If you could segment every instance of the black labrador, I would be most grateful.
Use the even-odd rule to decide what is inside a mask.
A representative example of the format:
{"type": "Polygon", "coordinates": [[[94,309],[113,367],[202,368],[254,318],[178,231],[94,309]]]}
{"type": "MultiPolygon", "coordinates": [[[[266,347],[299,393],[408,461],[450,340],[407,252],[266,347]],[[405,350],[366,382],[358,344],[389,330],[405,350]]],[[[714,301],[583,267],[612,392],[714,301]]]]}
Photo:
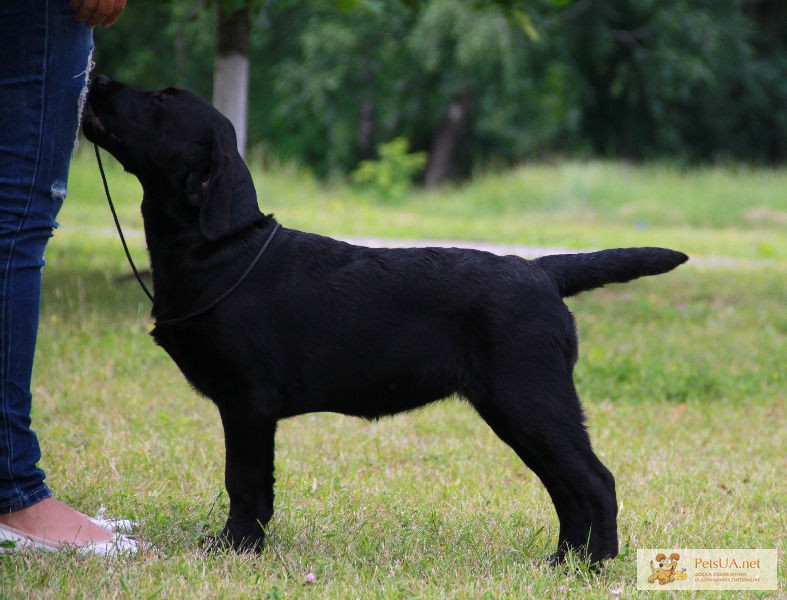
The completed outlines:
{"type": "Polygon", "coordinates": [[[496,432],[540,478],[554,502],[560,524],[556,561],[573,549],[594,563],[617,555],[615,479],[593,452],[571,375],[577,356],[576,324],[561,298],[610,283],[668,272],[688,259],[683,253],[657,248],[618,249],[582,254],[548,256],[532,261],[467,249],[370,249],[283,227],[259,210],[251,175],[236,149],[235,131],[229,121],[207,102],[191,92],[175,89],[144,93],[102,76],[92,83],[83,127],[87,138],[112,153],[143,185],[142,211],[155,291],[153,337],[171,356],[194,387],[217,404],[224,428],[226,449],[225,481],[230,501],[229,517],[217,540],[238,549],[260,549],[274,506],[274,435],[279,419],[316,411],[329,411],[373,419],[419,407],[454,394],[464,397],[496,432]]]}

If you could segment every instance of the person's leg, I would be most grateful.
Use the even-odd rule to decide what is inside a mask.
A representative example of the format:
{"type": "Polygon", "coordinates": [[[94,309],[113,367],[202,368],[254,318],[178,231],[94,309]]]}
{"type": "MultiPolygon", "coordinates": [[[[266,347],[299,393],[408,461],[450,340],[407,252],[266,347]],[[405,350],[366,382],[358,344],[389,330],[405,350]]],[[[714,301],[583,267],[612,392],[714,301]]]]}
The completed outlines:
{"type": "Polygon", "coordinates": [[[28,0],[0,4],[0,523],[49,540],[76,543],[105,540],[112,535],[91,523],[86,517],[55,500],[44,482],[44,472],[36,466],[40,458],[39,443],[31,427],[31,376],[37,331],[44,248],[56,225],[55,218],[64,199],[70,159],[78,126],[80,95],[85,86],[92,45],[92,32],[75,19],[68,0],[28,0]]]}

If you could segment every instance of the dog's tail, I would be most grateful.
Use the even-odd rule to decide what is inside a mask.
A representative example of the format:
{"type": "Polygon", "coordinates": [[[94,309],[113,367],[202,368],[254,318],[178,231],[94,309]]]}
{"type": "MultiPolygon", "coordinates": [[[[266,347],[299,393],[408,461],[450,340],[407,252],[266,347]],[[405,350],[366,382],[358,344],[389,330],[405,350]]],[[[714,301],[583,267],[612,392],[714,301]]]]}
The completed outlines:
{"type": "Polygon", "coordinates": [[[546,256],[536,259],[536,263],[554,278],[562,296],[567,297],[611,283],[623,283],[644,276],[661,274],[669,271],[688,260],[688,256],[680,252],[661,248],[644,247],[638,248],[611,249],[588,253],[555,255],[546,256]]]}

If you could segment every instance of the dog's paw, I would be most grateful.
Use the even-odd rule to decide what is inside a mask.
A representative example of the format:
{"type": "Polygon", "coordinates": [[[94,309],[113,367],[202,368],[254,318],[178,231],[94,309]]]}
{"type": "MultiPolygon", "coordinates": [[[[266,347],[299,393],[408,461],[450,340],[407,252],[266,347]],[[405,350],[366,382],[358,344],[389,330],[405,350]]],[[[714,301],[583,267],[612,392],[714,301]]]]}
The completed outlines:
{"type": "Polygon", "coordinates": [[[590,572],[597,573],[603,569],[605,560],[611,559],[616,556],[617,551],[604,553],[600,552],[591,554],[586,547],[582,547],[576,548],[561,544],[556,552],[548,556],[547,560],[550,567],[556,568],[561,567],[568,573],[572,571],[581,571],[586,569],[590,572]],[[597,560],[596,556],[600,556],[597,560]]]}
{"type": "Polygon", "coordinates": [[[201,539],[201,546],[204,552],[210,553],[233,552],[242,553],[254,553],[259,554],[264,548],[264,535],[237,537],[226,531],[220,533],[215,535],[208,535],[201,539]]]}
{"type": "Polygon", "coordinates": [[[558,567],[564,562],[565,558],[565,551],[557,551],[547,556],[547,562],[550,567],[558,567]]]}

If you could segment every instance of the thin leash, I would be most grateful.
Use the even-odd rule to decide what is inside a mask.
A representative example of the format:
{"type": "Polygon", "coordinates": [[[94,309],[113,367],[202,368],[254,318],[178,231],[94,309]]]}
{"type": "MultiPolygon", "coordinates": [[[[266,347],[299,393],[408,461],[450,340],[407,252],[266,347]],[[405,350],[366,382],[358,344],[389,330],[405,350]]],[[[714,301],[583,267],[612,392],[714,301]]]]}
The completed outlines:
{"type": "Polygon", "coordinates": [[[275,227],[255,257],[244,272],[232,286],[231,286],[223,293],[209,304],[203,307],[185,315],[178,317],[156,321],[157,326],[169,325],[181,322],[198,316],[207,312],[219,304],[229,296],[240,286],[256,265],[272,241],[276,233],[281,227],[280,223],[276,223],[275,227]]]}
{"type": "Polygon", "coordinates": [[[94,149],[104,189],[117,231],[119,235],[126,257],[139,284],[144,292],[153,304],[154,297],[145,284],[132,258],[113,203],[108,186],[107,180],[100,155],[98,146],[94,143],[94,149]]]}
{"type": "MultiPolygon", "coordinates": [[[[281,226],[278,222],[250,264],[232,286],[207,305],[183,316],[160,320],[156,320],[156,326],[175,324],[198,316],[207,312],[219,304],[234,292],[243,282],[251,272],[267,249],[281,226]]],[[[98,146],[94,144],[95,153],[97,160],[101,177],[108,203],[127,259],[140,286],[152,303],[154,303],[154,297],[145,284],[133,261],[109,191],[107,180],[101,159],[98,146]]]]}

